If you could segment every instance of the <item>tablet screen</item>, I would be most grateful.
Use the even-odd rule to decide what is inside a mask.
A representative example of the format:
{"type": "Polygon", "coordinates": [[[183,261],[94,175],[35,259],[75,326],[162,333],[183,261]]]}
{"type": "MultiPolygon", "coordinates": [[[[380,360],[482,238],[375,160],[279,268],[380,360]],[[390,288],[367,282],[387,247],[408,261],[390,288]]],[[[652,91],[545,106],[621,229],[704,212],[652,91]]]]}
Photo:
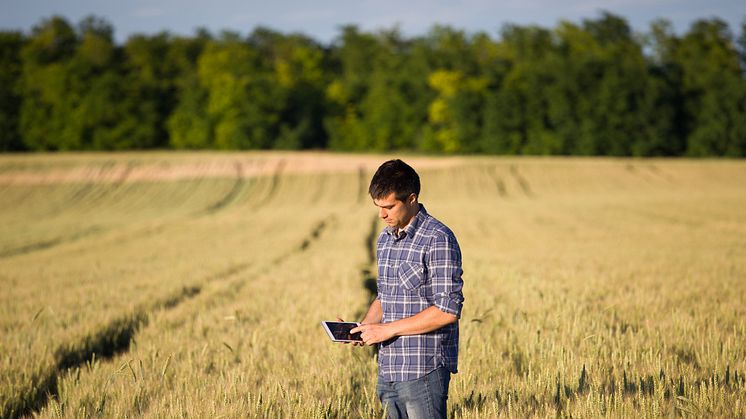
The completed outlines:
{"type": "Polygon", "coordinates": [[[358,324],[353,322],[333,322],[325,321],[324,324],[333,339],[339,341],[362,341],[361,333],[350,334],[350,330],[358,326],[358,324]]]}

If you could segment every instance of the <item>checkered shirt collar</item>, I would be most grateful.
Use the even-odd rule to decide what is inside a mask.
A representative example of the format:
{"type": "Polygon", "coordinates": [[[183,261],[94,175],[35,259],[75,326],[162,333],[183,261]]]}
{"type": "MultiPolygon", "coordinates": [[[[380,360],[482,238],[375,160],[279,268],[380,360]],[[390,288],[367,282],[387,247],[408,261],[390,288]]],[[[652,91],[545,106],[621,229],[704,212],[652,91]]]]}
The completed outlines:
{"type": "Polygon", "coordinates": [[[419,209],[417,213],[413,218],[411,222],[405,227],[401,234],[397,235],[397,228],[389,226],[386,229],[386,234],[394,236],[395,240],[397,241],[409,236],[412,236],[418,227],[427,216],[428,214],[423,204],[419,204],[419,209]]]}

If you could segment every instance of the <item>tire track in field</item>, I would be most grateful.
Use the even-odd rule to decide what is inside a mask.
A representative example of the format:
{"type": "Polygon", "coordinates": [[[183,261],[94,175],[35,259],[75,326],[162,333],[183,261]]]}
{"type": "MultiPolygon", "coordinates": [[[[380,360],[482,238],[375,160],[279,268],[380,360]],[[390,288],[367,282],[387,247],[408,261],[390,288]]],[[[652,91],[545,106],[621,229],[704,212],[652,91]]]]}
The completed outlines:
{"type": "MultiPolygon", "coordinates": [[[[48,249],[77,241],[84,238],[104,233],[112,229],[99,226],[91,226],[73,234],[56,237],[50,239],[37,241],[8,249],[0,250],[0,259],[8,258],[48,249]]],[[[130,162],[113,184],[100,184],[93,181],[87,183],[74,192],[73,197],[58,205],[51,212],[61,211],[83,202],[85,195],[97,200],[111,193],[115,193],[122,188],[137,164],[130,162]],[[95,195],[92,191],[98,186],[105,187],[95,195]]],[[[230,191],[219,200],[204,210],[202,214],[212,214],[219,211],[234,201],[246,184],[246,179],[243,175],[243,167],[239,161],[235,165],[236,175],[236,181],[230,191]]],[[[285,162],[281,160],[273,177],[271,187],[260,206],[266,204],[276,193],[277,186],[285,162]]],[[[98,170],[99,177],[106,170],[110,169],[114,163],[108,162],[98,170]]],[[[86,210],[95,210],[96,205],[86,205],[86,210]]],[[[86,198],[85,202],[91,203],[86,198]]],[[[153,229],[147,229],[146,233],[153,229]]]]}
{"type": "MultiPolygon", "coordinates": [[[[74,234],[43,241],[36,242],[2,251],[0,251],[0,259],[13,257],[44,250],[59,246],[73,243],[77,241],[110,232],[131,228],[132,226],[123,227],[118,229],[99,226],[94,225],[74,234]]],[[[130,234],[125,234],[117,239],[117,244],[120,244],[145,237],[152,236],[161,233],[167,226],[182,221],[178,219],[163,220],[153,226],[147,226],[138,228],[130,234]]],[[[94,243],[90,246],[100,245],[100,243],[94,243]]]]}
{"type": "MultiPolygon", "coordinates": [[[[377,238],[379,234],[378,223],[378,217],[375,213],[371,219],[368,232],[364,238],[364,244],[366,249],[367,257],[366,263],[362,266],[360,271],[361,279],[361,284],[368,294],[368,298],[365,305],[353,315],[355,319],[362,319],[366,314],[371,304],[378,295],[377,278],[376,255],[377,238]]],[[[378,354],[379,346],[377,344],[372,346],[371,350],[364,352],[372,358],[377,358],[378,354]]],[[[354,394],[349,394],[350,399],[356,396],[354,394]]]]}
{"type": "Polygon", "coordinates": [[[84,202],[88,196],[93,194],[97,186],[104,186],[97,180],[105,173],[109,171],[116,166],[116,162],[109,160],[92,170],[94,171],[87,179],[83,180],[83,184],[77,189],[70,196],[48,210],[46,212],[47,215],[51,215],[60,213],[84,202]]]}
{"type": "Polygon", "coordinates": [[[0,259],[7,258],[47,249],[63,244],[70,243],[86,237],[107,231],[107,229],[96,226],[92,226],[79,232],[68,236],[58,237],[53,239],[42,241],[32,243],[18,247],[5,250],[0,252],[0,259]]]}
{"type": "Polygon", "coordinates": [[[625,166],[625,170],[632,174],[636,177],[640,178],[646,181],[647,182],[651,181],[650,180],[646,175],[639,171],[637,167],[636,167],[631,163],[627,163],[625,166]]]}
{"type": "MultiPolygon", "coordinates": [[[[132,162],[128,162],[121,174],[109,184],[103,183],[97,178],[94,179],[92,183],[96,186],[81,202],[82,209],[95,211],[98,203],[104,198],[121,187],[123,182],[127,180],[133,168],[132,162]]],[[[98,175],[102,175],[107,171],[115,170],[117,167],[115,162],[107,162],[105,170],[100,171],[98,175]]]]}
{"type": "Polygon", "coordinates": [[[265,196],[259,201],[255,204],[254,208],[256,209],[261,207],[265,205],[271,201],[277,193],[281,179],[284,168],[287,162],[284,158],[278,162],[274,172],[272,176],[270,185],[269,190],[265,196]]]}
{"type": "Polygon", "coordinates": [[[696,229],[705,227],[708,223],[704,220],[700,220],[667,214],[664,212],[652,210],[633,207],[626,209],[626,213],[636,215],[646,219],[651,220],[657,224],[662,222],[670,225],[681,226],[691,229],[696,229]]]}
{"type": "MultiPolygon", "coordinates": [[[[50,239],[35,242],[0,251],[0,259],[8,258],[48,249],[62,245],[69,244],[85,238],[105,233],[116,229],[93,225],[75,233],[50,239]]],[[[115,182],[110,185],[103,194],[100,194],[99,198],[110,193],[115,193],[122,188],[136,164],[130,162],[115,182]]],[[[241,188],[234,185],[233,189],[218,202],[209,207],[208,210],[212,209],[212,212],[216,212],[234,200],[241,188]]],[[[129,240],[143,236],[148,236],[159,233],[163,228],[173,220],[161,221],[160,225],[154,228],[150,227],[144,228],[140,233],[126,238],[129,240]]],[[[90,206],[89,210],[95,210],[96,206],[90,206]]]]}
{"type": "MultiPolygon", "coordinates": [[[[364,238],[364,243],[366,250],[367,259],[360,271],[362,287],[368,292],[369,299],[368,305],[376,298],[378,293],[377,282],[376,253],[376,242],[379,234],[378,225],[378,215],[374,214],[371,220],[368,232],[364,238]]],[[[361,318],[366,314],[365,311],[369,307],[364,307],[362,311],[355,314],[356,318],[361,318]]]]}
{"type": "Polygon", "coordinates": [[[488,174],[495,184],[498,194],[502,198],[507,198],[508,196],[507,190],[505,184],[503,180],[498,174],[498,166],[493,166],[488,170],[488,174]]]}
{"type": "Polygon", "coordinates": [[[327,226],[327,221],[332,222],[336,221],[336,215],[332,214],[328,219],[323,219],[316,223],[310,232],[305,236],[297,247],[274,258],[269,266],[274,266],[283,263],[293,255],[307,251],[313,243],[317,241],[327,226]]]}
{"type": "Polygon", "coordinates": [[[114,238],[102,238],[103,243],[99,242],[91,243],[89,247],[110,244],[111,241],[115,241],[119,245],[134,240],[156,235],[162,233],[167,227],[183,221],[179,219],[162,220],[154,225],[148,225],[143,227],[131,226],[116,228],[109,228],[98,226],[93,226],[74,234],[45,241],[41,241],[10,249],[0,252],[0,259],[18,256],[55,247],[73,243],[80,240],[103,234],[109,232],[116,232],[124,230],[124,233],[119,234],[114,238]],[[130,232],[129,229],[135,230],[130,232]]]}
{"type": "Polygon", "coordinates": [[[327,221],[323,220],[316,224],[316,225],[312,230],[309,236],[303,240],[298,250],[301,251],[306,251],[311,244],[312,243],[317,240],[325,228],[326,226],[326,222],[327,221]]]}
{"type": "Polygon", "coordinates": [[[644,180],[646,183],[651,184],[655,183],[660,180],[664,180],[668,182],[673,182],[664,175],[665,174],[660,173],[656,167],[652,165],[645,166],[641,164],[635,165],[630,162],[625,165],[625,170],[634,176],[635,178],[644,180]]]}
{"type": "Polygon", "coordinates": [[[309,250],[313,244],[317,242],[329,224],[335,220],[337,216],[333,215],[325,220],[321,220],[314,224],[313,228],[300,240],[300,244],[291,248],[276,258],[257,264],[250,262],[236,264],[207,278],[203,281],[206,286],[212,283],[222,283],[221,288],[213,290],[210,294],[203,293],[202,302],[207,304],[215,300],[235,299],[235,297],[247,284],[247,277],[250,273],[255,276],[265,274],[282,264],[292,257],[309,250]]]}
{"type": "Polygon", "coordinates": [[[10,400],[5,406],[5,411],[1,413],[3,418],[17,418],[32,415],[39,412],[47,404],[50,399],[58,396],[58,390],[57,383],[61,376],[69,371],[95,359],[107,360],[128,350],[138,330],[147,324],[151,316],[155,311],[170,310],[186,300],[192,298],[201,292],[202,285],[193,285],[184,287],[175,293],[153,303],[142,305],[132,312],[119,317],[86,335],[80,340],[60,345],[54,352],[54,364],[52,368],[33,377],[25,388],[21,389],[15,400],[10,400]]]}
{"type": "MultiPolygon", "coordinates": [[[[21,204],[28,200],[34,193],[34,189],[29,187],[25,187],[22,189],[22,193],[16,196],[13,203],[17,207],[21,204]]],[[[12,185],[8,185],[9,188],[12,185]]]]}
{"type": "Polygon", "coordinates": [[[315,192],[312,196],[311,201],[311,205],[317,204],[321,199],[324,191],[326,187],[328,176],[326,173],[321,173],[320,178],[316,185],[317,187],[315,192]]]}
{"type": "Polygon", "coordinates": [[[366,174],[365,167],[361,165],[358,168],[358,186],[357,205],[362,205],[363,204],[368,191],[368,189],[366,186],[367,175],[366,174]]]}
{"type": "MultiPolygon", "coordinates": [[[[170,310],[200,294],[205,286],[211,283],[226,281],[249,269],[253,265],[247,262],[233,265],[224,270],[219,271],[188,287],[184,287],[178,292],[151,304],[145,304],[131,313],[122,316],[112,321],[78,341],[58,347],[55,351],[55,363],[53,368],[40,376],[34,377],[15,399],[6,404],[2,417],[16,418],[31,415],[38,412],[47,405],[48,401],[58,395],[57,383],[60,377],[72,369],[83,365],[93,359],[108,360],[117,355],[127,352],[137,333],[141,328],[147,326],[149,320],[156,311],[170,310]]],[[[299,245],[264,266],[265,270],[273,268],[293,256],[307,251],[321,236],[328,224],[327,220],[332,221],[337,218],[333,213],[330,218],[317,222],[311,230],[302,240],[299,245]]],[[[226,289],[234,296],[246,283],[245,277],[226,283],[226,289]]],[[[225,291],[217,290],[213,296],[222,295],[225,291]]]]}
{"type": "MultiPolygon", "coordinates": [[[[174,294],[149,305],[145,305],[131,313],[116,319],[88,335],[78,342],[59,347],[55,352],[55,367],[43,377],[33,381],[18,399],[10,404],[7,411],[3,413],[3,417],[18,417],[30,415],[41,410],[51,398],[57,397],[57,382],[61,376],[71,369],[81,366],[93,359],[108,360],[117,355],[127,352],[137,333],[141,328],[147,326],[149,320],[156,311],[170,310],[201,293],[206,284],[225,281],[246,271],[253,265],[249,262],[236,264],[217,272],[174,294]]],[[[294,255],[307,251],[321,236],[328,224],[327,220],[320,220],[302,240],[300,244],[280,257],[270,262],[265,268],[272,268],[294,255]]],[[[229,282],[226,286],[231,295],[235,295],[246,283],[245,277],[229,282]]],[[[223,294],[219,289],[215,294],[223,294]]],[[[330,222],[337,217],[332,215],[330,222]]]]}
{"type": "Polygon", "coordinates": [[[76,203],[81,201],[95,189],[95,186],[100,185],[99,178],[105,173],[109,171],[116,166],[116,162],[111,160],[107,160],[92,174],[83,187],[76,191],[70,199],[68,206],[74,205],[76,203]]]}
{"type": "MultiPolygon", "coordinates": [[[[71,243],[90,236],[103,233],[109,230],[109,229],[94,225],[84,229],[74,234],[31,243],[2,251],[0,251],[0,259],[16,256],[47,249],[63,244],[71,243]]],[[[121,187],[128,177],[135,165],[130,161],[123,172],[111,186],[103,190],[96,198],[100,198],[112,192],[121,187]]],[[[89,195],[89,192],[94,185],[93,183],[89,183],[75,193],[78,194],[89,195]]],[[[109,164],[107,163],[106,167],[110,167],[114,163],[109,164]]],[[[68,207],[74,205],[73,201],[68,207]]]]}
{"type": "Polygon", "coordinates": [[[129,161],[116,179],[109,185],[97,183],[100,186],[106,186],[97,188],[93,192],[85,202],[88,210],[96,211],[97,207],[97,203],[101,201],[105,197],[109,196],[118,192],[129,177],[135,166],[137,166],[136,162],[129,161]]]}
{"type": "Polygon", "coordinates": [[[651,163],[645,167],[656,176],[661,178],[673,185],[677,184],[673,177],[663,171],[657,166],[651,163]]]}
{"type": "MultiPolygon", "coordinates": [[[[292,257],[307,251],[319,240],[329,224],[336,220],[336,215],[332,214],[332,216],[326,219],[318,221],[306,235],[300,240],[300,244],[294,247],[289,249],[281,255],[262,264],[243,263],[235,265],[210,277],[206,280],[206,284],[220,280],[221,281],[231,277],[235,277],[241,273],[246,273],[249,269],[253,267],[252,272],[257,275],[265,274],[285,262],[292,257]]],[[[237,295],[238,293],[247,283],[245,275],[229,282],[221,289],[215,291],[205,298],[212,299],[218,297],[225,298],[237,295]]]]}
{"type": "Polygon", "coordinates": [[[523,192],[527,197],[535,197],[528,182],[520,173],[516,165],[510,165],[510,173],[517,183],[523,192]]]}
{"type": "Polygon", "coordinates": [[[240,162],[236,162],[234,167],[236,174],[235,181],[230,190],[218,201],[208,207],[204,211],[205,214],[214,214],[227,206],[233,202],[245,185],[245,178],[243,175],[243,167],[240,162]]]}

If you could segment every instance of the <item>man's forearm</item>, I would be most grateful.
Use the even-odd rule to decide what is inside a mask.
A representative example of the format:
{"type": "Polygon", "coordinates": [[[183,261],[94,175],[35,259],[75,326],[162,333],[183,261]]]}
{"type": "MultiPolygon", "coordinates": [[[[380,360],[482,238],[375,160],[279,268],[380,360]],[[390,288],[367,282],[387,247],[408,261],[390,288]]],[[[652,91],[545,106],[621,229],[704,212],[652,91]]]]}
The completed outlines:
{"type": "Polygon", "coordinates": [[[381,323],[383,315],[383,310],[379,299],[375,299],[372,303],[366,315],[361,323],[364,324],[372,324],[381,323]]]}
{"type": "Polygon", "coordinates": [[[388,323],[380,323],[382,316],[382,308],[379,300],[375,300],[371,306],[366,316],[361,325],[351,330],[352,333],[360,332],[363,340],[366,345],[370,345],[386,341],[398,336],[415,335],[424,334],[450,324],[458,321],[458,317],[444,312],[435,306],[431,306],[419,313],[413,316],[388,323]]]}
{"type": "Polygon", "coordinates": [[[459,320],[456,316],[442,311],[433,305],[413,316],[405,318],[386,324],[386,326],[391,328],[393,336],[403,336],[424,334],[455,322],[459,320]]]}

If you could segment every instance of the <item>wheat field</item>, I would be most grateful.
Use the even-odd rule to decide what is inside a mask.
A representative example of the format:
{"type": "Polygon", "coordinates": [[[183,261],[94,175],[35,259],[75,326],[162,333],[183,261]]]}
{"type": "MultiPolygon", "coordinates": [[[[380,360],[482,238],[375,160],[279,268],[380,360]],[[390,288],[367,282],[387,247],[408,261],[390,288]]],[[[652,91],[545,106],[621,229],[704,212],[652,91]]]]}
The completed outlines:
{"type": "MultiPolygon", "coordinates": [[[[338,317],[359,321],[373,297],[376,271],[372,245],[383,225],[366,191],[375,167],[392,156],[315,153],[157,153],[2,155],[0,161],[0,416],[14,417],[381,417],[383,413],[375,395],[376,365],[375,350],[331,343],[318,322],[338,317]]],[[[421,201],[430,213],[450,226],[460,242],[464,263],[464,296],[458,373],[451,380],[449,412],[455,418],[510,417],[746,417],[746,161],[403,156],[422,176],[421,201]]]]}

